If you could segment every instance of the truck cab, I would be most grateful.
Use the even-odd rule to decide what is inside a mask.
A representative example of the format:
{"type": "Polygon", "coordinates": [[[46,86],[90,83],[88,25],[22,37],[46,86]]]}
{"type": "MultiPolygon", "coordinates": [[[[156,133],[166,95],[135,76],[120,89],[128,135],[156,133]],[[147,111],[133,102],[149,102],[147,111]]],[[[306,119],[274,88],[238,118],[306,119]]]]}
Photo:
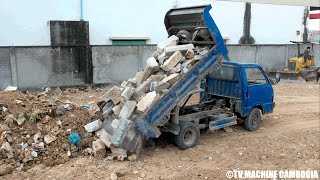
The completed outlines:
{"type": "MultiPolygon", "coordinates": [[[[273,85],[280,81],[280,76],[277,76],[275,80],[269,78],[259,64],[245,64],[233,62],[222,62],[220,68],[212,70],[204,79],[200,84],[200,88],[192,92],[198,93],[200,92],[199,104],[188,105],[182,103],[181,107],[177,106],[176,111],[179,117],[173,117],[167,127],[168,130],[176,135],[175,138],[176,145],[182,149],[187,149],[196,145],[200,135],[199,129],[206,129],[215,130],[238,124],[239,119],[243,119],[245,128],[249,131],[254,131],[258,130],[261,124],[262,115],[272,113],[275,106],[274,97],[273,85]],[[174,126],[174,122],[178,122],[179,126],[174,126]]],[[[189,98],[192,96],[190,93],[189,98]]]]}
{"type": "Polygon", "coordinates": [[[274,99],[274,92],[272,86],[273,83],[268,77],[261,67],[257,64],[245,64],[233,62],[223,62],[220,68],[214,71],[206,77],[206,89],[205,93],[207,97],[210,95],[218,98],[222,98],[229,101],[230,109],[240,117],[247,117],[254,108],[258,108],[262,114],[272,113],[275,106],[274,99]]]}

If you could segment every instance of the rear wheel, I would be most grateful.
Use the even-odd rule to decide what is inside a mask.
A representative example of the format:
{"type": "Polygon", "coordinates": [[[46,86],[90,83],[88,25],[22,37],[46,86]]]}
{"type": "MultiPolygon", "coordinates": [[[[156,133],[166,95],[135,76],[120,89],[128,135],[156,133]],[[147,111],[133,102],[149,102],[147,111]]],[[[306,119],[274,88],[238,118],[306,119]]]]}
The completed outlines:
{"type": "Polygon", "coordinates": [[[245,125],[245,129],[249,131],[257,131],[255,130],[259,129],[261,122],[261,111],[257,108],[253,108],[250,113],[245,119],[244,123],[245,125]]]}
{"type": "Polygon", "coordinates": [[[188,122],[183,122],[185,123],[180,123],[180,130],[179,134],[175,136],[175,142],[177,146],[181,149],[185,150],[186,149],[191,148],[197,145],[199,141],[200,134],[200,130],[199,129],[194,123],[188,122]]]}

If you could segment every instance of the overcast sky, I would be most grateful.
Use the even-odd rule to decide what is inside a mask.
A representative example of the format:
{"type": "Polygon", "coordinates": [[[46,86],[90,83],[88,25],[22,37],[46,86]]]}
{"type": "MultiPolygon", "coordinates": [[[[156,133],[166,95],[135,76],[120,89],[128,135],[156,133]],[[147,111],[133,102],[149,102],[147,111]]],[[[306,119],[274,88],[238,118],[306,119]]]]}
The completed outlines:
{"type": "MultiPolygon", "coordinates": [[[[113,36],[147,36],[151,38],[149,43],[155,44],[167,37],[166,31],[163,21],[165,13],[176,4],[176,0],[108,0],[84,0],[84,19],[90,22],[90,41],[92,45],[105,44],[110,44],[109,38],[113,36]]],[[[47,22],[51,20],[79,20],[80,15],[79,4],[79,0],[0,0],[0,21],[1,25],[0,32],[0,46],[15,45],[50,45],[49,29],[47,22]]],[[[282,43],[286,43],[297,38],[296,33],[297,30],[302,30],[302,23],[303,7],[297,6],[254,4],[252,6],[252,36],[256,39],[256,43],[265,43],[269,44],[282,43]]],[[[211,13],[219,28],[223,36],[230,38],[230,43],[237,43],[242,34],[244,7],[244,3],[238,2],[221,2],[205,0],[178,0],[178,6],[186,6],[212,3],[213,9],[211,13]]]]}

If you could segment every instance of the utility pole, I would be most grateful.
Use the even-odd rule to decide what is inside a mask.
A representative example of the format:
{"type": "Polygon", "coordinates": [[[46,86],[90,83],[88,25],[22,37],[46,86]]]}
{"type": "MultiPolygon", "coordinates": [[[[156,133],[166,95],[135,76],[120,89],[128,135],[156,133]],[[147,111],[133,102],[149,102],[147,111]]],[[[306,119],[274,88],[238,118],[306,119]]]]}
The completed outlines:
{"type": "Polygon", "coordinates": [[[83,0],[80,0],[80,21],[83,21],[83,0]]]}

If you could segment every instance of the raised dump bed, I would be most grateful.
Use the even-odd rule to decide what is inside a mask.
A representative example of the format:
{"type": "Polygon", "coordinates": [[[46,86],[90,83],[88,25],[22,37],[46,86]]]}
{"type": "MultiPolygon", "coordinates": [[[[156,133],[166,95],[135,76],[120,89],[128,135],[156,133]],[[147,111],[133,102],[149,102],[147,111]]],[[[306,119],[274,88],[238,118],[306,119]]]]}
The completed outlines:
{"type": "Polygon", "coordinates": [[[209,11],[213,8],[210,5],[206,6],[202,6],[183,8],[172,9],[168,11],[165,17],[165,25],[169,36],[176,35],[181,38],[179,44],[193,44],[199,47],[207,47],[209,50],[204,57],[200,60],[183,76],[155,103],[141,116],[137,120],[135,125],[146,138],[156,138],[160,136],[161,132],[161,126],[164,126],[169,120],[174,109],[179,103],[183,103],[197,89],[196,85],[207,75],[214,70],[220,67],[222,60],[229,61],[228,52],[218,28],[211,16],[209,11]]]}

